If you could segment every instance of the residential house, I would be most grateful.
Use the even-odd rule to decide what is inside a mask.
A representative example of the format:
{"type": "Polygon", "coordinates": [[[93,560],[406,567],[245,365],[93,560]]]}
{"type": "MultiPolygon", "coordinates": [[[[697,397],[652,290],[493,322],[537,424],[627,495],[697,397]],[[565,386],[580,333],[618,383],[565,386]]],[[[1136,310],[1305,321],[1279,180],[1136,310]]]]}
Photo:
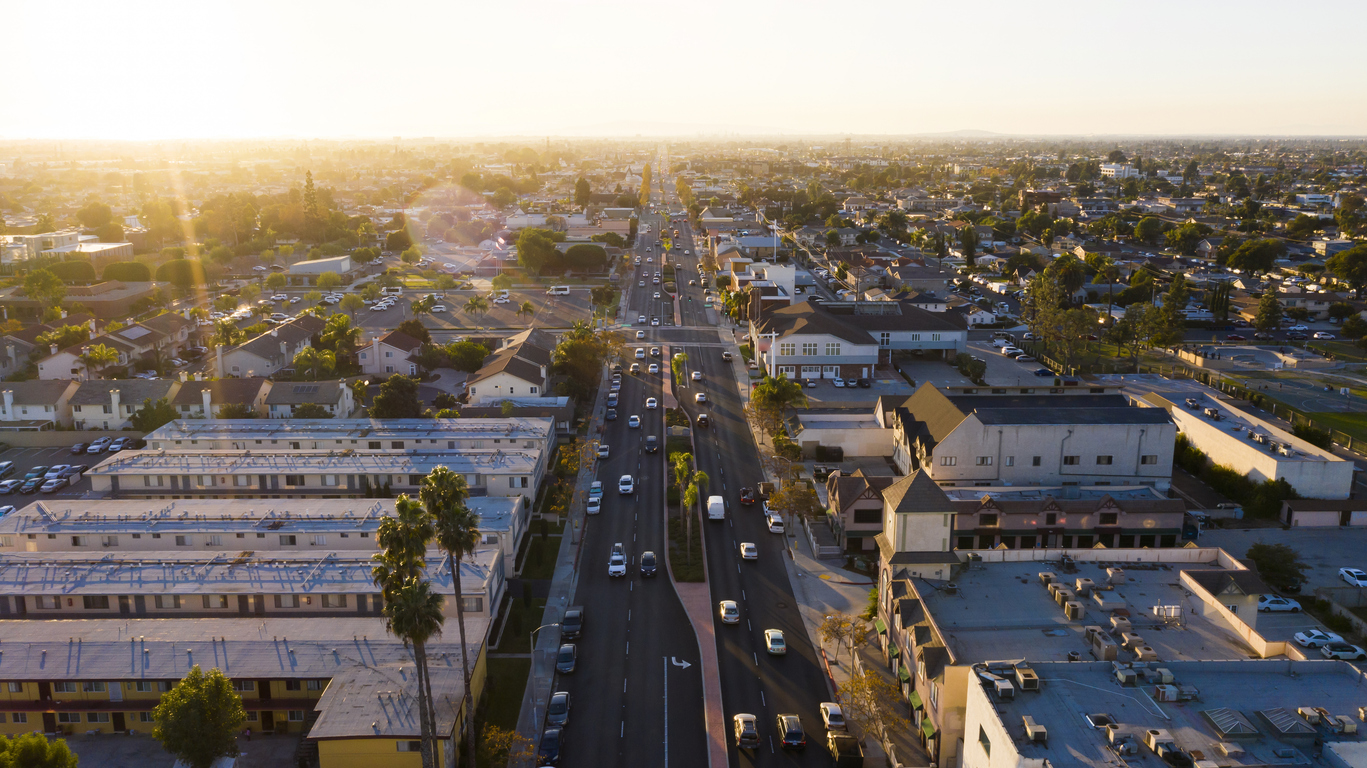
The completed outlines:
{"type": "Polygon", "coordinates": [[[416,357],[422,346],[422,342],[402,332],[395,330],[381,336],[375,336],[369,346],[361,348],[357,354],[362,372],[368,375],[402,373],[408,375],[415,375],[419,372],[416,357]]]}
{"type": "Polygon", "coordinates": [[[0,410],[0,430],[11,431],[43,430],[72,426],[72,412],[70,402],[80,383],[73,380],[30,380],[24,381],[6,382],[0,386],[3,406],[0,410]]]}
{"type": "Polygon", "coordinates": [[[549,372],[556,341],[547,332],[536,329],[529,329],[505,340],[504,346],[486,358],[480,370],[470,376],[467,382],[468,402],[473,405],[484,405],[511,398],[544,397],[549,394],[550,383],[549,372]]]}
{"type": "Polygon", "coordinates": [[[887,269],[886,274],[891,287],[898,289],[907,288],[913,291],[933,294],[937,296],[944,296],[951,291],[957,276],[948,270],[938,267],[932,267],[916,264],[891,266],[887,269]]]}
{"type": "Polygon", "coordinates": [[[220,347],[216,349],[216,368],[219,378],[236,377],[268,377],[290,366],[298,353],[312,344],[312,337],[323,330],[326,321],[308,313],[277,326],[254,338],[229,348],[220,347]]]}
{"type": "Polygon", "coordinates": [[[267,417],[271,419],[286,419],[295,418],[295,409],[304,404],[316,404],[325,407],[333,419],[348,419],[354,409],[354,394],[343,378],[335,381],[298,382],[279,382],[272,385],[266,395],[264,403],[266,408],[267,417]]]}
{"type": "Polygon", "coordinates": [[[134,323],[90,339],[62,350],[50,349],[49,354],[37,363],[39,379],[89,378],[90,374],[84,356],[86,350],[101,345],[114,350],[118,355],[117,361],[106,366],[124,369],[137,367],[139,363],[153,364],[177,356],[184,347],[195,324],[177,315],[166,313],[145,322],[134,323]]]}
{"type": "Polygon", "coordinates": [[[275,384],[267,379],[256,377],[237,379],[221,379],[213,381],[183,381],[171,404],[183,418],[209,419],[218,418],[222,408],[229,405],[248,407],[260,417],[268,416],[266,399],[273,386],[290,386],[289,382],[275,384]]]}
{"type": "Polygon", "coordinates": [[[169,402],[178,392],[182,382],[165,380],[122,379],[118,380],[86,380],[79,382],[79,386],[69,399],[72,410],[72,423],[76,430],[115,431],[132,428],[131,418],[150,400],[153,404],[164,397],[169,402]]]}
{"type": "Polygon", "coordinates": [[[837,544],[847,553],[872,552],[876,550],[875,538],[883,529],[884,504],[882,491],[897,481],[895,476],[868,476],[861,468],[848,473],[836,471],[827,478],[828,515],[832,521],[837,544]]]}

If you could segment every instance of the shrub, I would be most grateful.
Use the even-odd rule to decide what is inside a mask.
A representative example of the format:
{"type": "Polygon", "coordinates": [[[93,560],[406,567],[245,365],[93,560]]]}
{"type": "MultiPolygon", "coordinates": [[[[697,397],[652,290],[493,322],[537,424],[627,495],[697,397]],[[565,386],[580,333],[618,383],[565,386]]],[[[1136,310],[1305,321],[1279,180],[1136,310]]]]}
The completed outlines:
{"type": "Polygon", "coordinates": [[[87,284],[96,281],[96,275],[93,265],[86,261],[67,261],[52,263],[46,268],[64,282],[71,283],[87,284]]]}
{"type": "Polygon", "coordinates": [[[1330,450],[1332,445],[1330,432],[1327,430],[1321,430],[1307,424],[1293,426],[1293,434],[1311,444],[1326,450],[1330,450]]]}
{"type": "Polygon", "coordinates": [[[186,290],[192,286],[204,284],[206,280],[203,266],[200,261],[189,259],[173,259],[162,264],[156,271],[156,280],[169,282],[182,290],[186,290]]]}
{"type": "Polygon", "coordinates": [[[106,266],[102,275],[103,280],[117,280],[125,282],[149,282],[152,278],[151,271],[147,265],[139,262],[116,262],[106,266]]]}

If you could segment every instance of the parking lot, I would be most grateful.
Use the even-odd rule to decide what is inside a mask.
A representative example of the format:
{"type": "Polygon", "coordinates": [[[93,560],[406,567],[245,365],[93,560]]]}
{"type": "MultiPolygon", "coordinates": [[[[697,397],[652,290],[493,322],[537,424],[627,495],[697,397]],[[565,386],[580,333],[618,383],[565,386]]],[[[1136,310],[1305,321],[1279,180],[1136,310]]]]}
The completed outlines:
{"type": "Polygon", "coordinates": [[[1339,578],[1337,571],[1342,567],[1353,567],[1367,569],[1367,528],[1326,527],[1319,528],[1208,529],[1201,533],[1200,545],[1221,547],[1233,556],[1242,559],[1251,545],[1256,543],[1285,544],[1293,548],[1307,565],[1306,582],[1301,591],[1302,595],[1312,595],[1315,588],[1348,586],[1339,578]]]}
{"type": "MultiPolygon", "coordinates": [[[[60,464],[83,464],[92,467],[104,460],[109,454],[93,455],[83,454],[79,456],[72,455],[68,446],[56,448],[11,448],[0,452],[0,461],[13,461],[16,470],[5,479],[22,479],[27,472],[38,466],[49,467],[60,464]]],[[[90,498],[91,481],[83,475],[79,481],[54,493],[47,494],[35,492],[27,495],[20,494],[17,490],[7,495],[0,495],[0,505],[22,506],[37,498],[90,498]]]]}

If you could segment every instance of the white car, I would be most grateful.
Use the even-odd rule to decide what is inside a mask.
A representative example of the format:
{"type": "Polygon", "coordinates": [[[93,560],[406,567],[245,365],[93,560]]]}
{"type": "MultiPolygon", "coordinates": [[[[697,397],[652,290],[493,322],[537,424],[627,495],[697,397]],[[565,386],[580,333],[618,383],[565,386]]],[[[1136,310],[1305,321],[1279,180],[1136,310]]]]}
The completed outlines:
{"type": "Polygon", "coordinates": [[[289,297],[284,294],[276,294],[272,296],[271,295],[270,300],[276,302],[287,301],[289,297]]]}
{"type": "Polygon", "coordinates": [[[1297,601],[1273,595],[1264,594],[1259,597],[1258,604],[1258,612],[1301,612],[1301,606],[1297,601]]]}
{"type": "Polygon", "coordinates": [[[703,377],[702,372],[698,371],[693,371],[690,378],[694,381],[702,381],[703,377]]]}
{"type": "Polygon", "coordinates": [[[766,518],[766,525],[770,533],[784,533],[784,524],[780,514],[770,512],[766,518]]]}
{"type": "Polygon", "coordinates": [[[654,326],[660,326],[660,321],[658,317],[652,317],[651,321],[651,325],[654,326]]]}
{"type": "Polygon", "coordinates": [[[637,322],[641,324],[643,324],[647,322],[647,318],[643,315],[639,315],[638,318],[637,322]]]}
{"type": "Polygon", "coordinates": [[[1301,324],[1291,325],[1288,330],[1295,331],[1308,331],[1309,329],[1307,325],[1301,324]]]}
{"type": "Polygon", "coordinates": [[[739,605],[734,600],[724,600],[719,603],[719,615],[723,623],[728,624],[735,624],[739,623],[740,617],[739,605]]]}
{"type": "Polygon", "coordinates": [[[648,367],[648,373],[652,374],[656,374],[660,373],[660,369],[659,365],[655,363],[651,363],[648,367]]]}
{"type": "Polygon", "coordinates": [[[634,493],[634,480],[632,476],[627,474],[620,477],[618,487],[620,495],[628,495],[634,493]]]}
{"type": "Polygon", "coordinates": [[[639,415],[631,415],[628,420],[628,424],[629,428],[639,428],[641,425],[641,421],[639,415]]]}
{"type": "Polygon", "coordinates": [[[446,306],[441,304],[435,304],[431,309],[432,313],[442,312],[446,312],[447,310],[446,306]]]}
{"type": "Polygon", "coordinates": [[[610,454],[610,446],[607,444],[600,444],[597,453],[598,458],[603,459],[609,458],[610,454]]]}
{"type": "Polygon", "coordinates": [[[642,330],[638,330],[636,333],[636,339],[641,340],[645,339],[645,332],[642,330]]]}
{"type": "Polygon", "coordinates": [[[832,382],[833,386],[837,388],[845,388],[846,384],[844,379],[840,377],[833,377],[832,382]]]}
{"type": "Polygon", "coordinates": [[[1333,340],[1336,338],[1334,334],[1322,331],[1318,331],[1313,334],[1313,338],[1319,340],[1333,340]]]}
{"type": "Polygon", "coordinates": [[[661,298],[661,293],[657,291],[654,294],[653,298],[657,300],[661,298]]]}
{"type": "Polygon", "coordinates": [[[786,655],[786,642],[782,631],[777,629],[766,629],[763,634],[767,653],[771,655],[786,655]]]}
{"type": "Polygon", "coordinates": [[[586,513],[590,515],[600,514],[602,501],[601,497],[589,499],[586,508],[586,513]]]}
{"type": "Polygon", "coordinates": [[[747,560],[757,560],[758,556],[758,553],[756,544],[748,542],[742,542],[739,546],[742,559],[747,560]]]}
{"type": "Polygon", "coordinates": [[[625,577],[626,573],[626,560],[622,543],[615,543],[612,547],[609,560],[608,576],[612,577],[625,577]]]}
{"type": "Polygon", "coordinates": [[[636,348],[634,355],[635,359],[641,360],[645,359],[646,355],[644,348],[636,348]]]}
{"type": "Polygon", "coordinates": [[[1367,660],[1367,652],[1361,647],[1346,643],[1330,643],[1322,646],[1320,650],[1322,655],[1327,659],[1332,659],[1354,661],[1367,660]]]}
{"type": "Polygon", "coordinates": [[[1315,629],[1311,629],[1294,634],[1294,640],[1301,646],[1312,648],[1316,648],[1329,643],[1339,643],[1343,642],[1343,638],[1336,634],[1315,629]]]}
{"type": "Polygon", "coordinates": [[[1003,356],[1009,356],[1013,357],[1018,355],[1023,354],[1023,350],[1013,346],[1005,346],[1000,351],[1003,356]]]}
{"type": "Polygon", "coordinates": [[[1341,579],[1351,586],[1362,587],[1367,587],[1367,573],[1360,569],[1345,567],[1339,569],[1339,574],[1341,579]]]}
{"type": "Polygon", "coordinates": [[[493,303],[498,304],[506,304],[510,303],[510,298],[506,296],[503,296],[495,299],[493,303]]]}
{"type": "Polygon", "coordinates": [[[655,410],[658,406],[658,402],[656,398],[652,397],[646,399],[645,404],[645,408],[649,410],[655,410]]]}
{"type": "Polygon", "coordinates": [[[603,495],[603,486],[601,481],[592,481],[589,493],[589,499],[601,498],[603,495]]]}
{"type": "Polygon", "coordinates": [[[819,709],[823,724],[828,731],[846,731],[847,728],[843,712],[839,704],[831,702],[824,702],[819,705],[819,709]]]}
{"type": "Polygon", "coordinates": [[[707,397],[705,393],[700,392],[695,395],[695,403],[700,404],[704,404],[708,402],[707,397]]]}
{"type": "Polygon", "coordinates": [[[645,287],[646,284],[644,280],[642,280],[639,282],[639,286],[641,287],[645,287]]]}

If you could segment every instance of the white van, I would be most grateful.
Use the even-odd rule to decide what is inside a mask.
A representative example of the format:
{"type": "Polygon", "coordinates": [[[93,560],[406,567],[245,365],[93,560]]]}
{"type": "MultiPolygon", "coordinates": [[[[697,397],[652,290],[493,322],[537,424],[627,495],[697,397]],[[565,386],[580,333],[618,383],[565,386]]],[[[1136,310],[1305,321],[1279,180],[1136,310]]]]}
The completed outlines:
{"type": "Polygon", "coordinates": [[[564,285],[559,285],[557,286],[552,286],[545,291],[547,295],[570,295],[570,286],[564,285]]]}
{"type": "Polygon", "coordinates": [[[401,296],[403,291],[402,287],[385,287],[381,289],[382,295],[386,295],[401,296]]]}
{"type": "Polygon", "coordinates": [[[722,496],[715,495],[709,497],[707,503],[708,519],[716,521],[723,520],[725,516],[725,508],[724,501],[722,496]]]}

